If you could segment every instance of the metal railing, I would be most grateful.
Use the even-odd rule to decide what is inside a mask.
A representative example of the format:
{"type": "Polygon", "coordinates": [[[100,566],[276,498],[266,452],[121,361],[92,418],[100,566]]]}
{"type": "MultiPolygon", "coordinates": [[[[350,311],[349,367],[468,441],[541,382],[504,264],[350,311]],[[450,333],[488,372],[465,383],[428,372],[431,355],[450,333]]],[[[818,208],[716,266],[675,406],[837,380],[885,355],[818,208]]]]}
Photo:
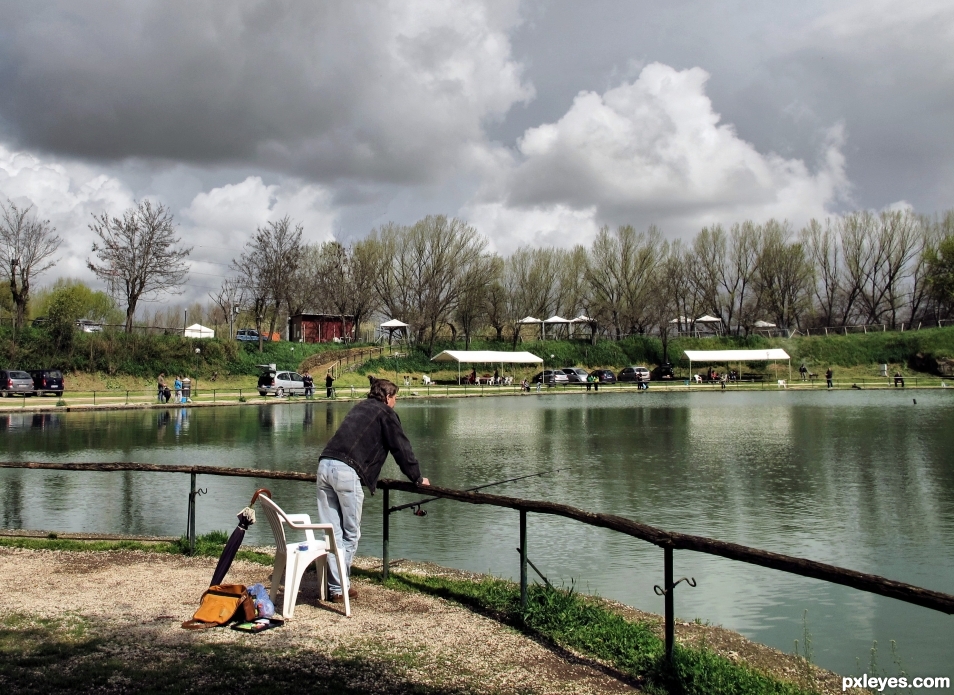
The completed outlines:
{"type": "MultiPolygon", "coordinates": [[[[134,390],[113,389],[86,391],[69,391],[54,399],[43,396],[28,398],[16,394],[20,402],[0,398],[0,413],[13,407],[25,409],[28,404],[43,409],[59,407],[66,411],[75,406],[185,407],[198,404],[222,404],[246,402],[250,398],[256,398],[255,403],[280,403],[328,400],[323,393],[323,383],[315,386],[316,395],[310,398],[293,393],[281,398],[261,397],[257,388],[192,388],[188,403],[177,402],[173,396],[168,403],[158,401],[156,389],[134,390]]],[[[412,398],[504,395],[521,393],[521,385],[515,381],[511,384],[421,383],[412,380],[405,384],[402,376],[392,377],[402,389],[402,398],[412,398]]],[[[850,380],[835,380],[835,389],[902,387],[917,388],[943,388],[951,380],[944,377],[904,376],[897,384],[894,376],[866,377],[850,380]]],[[[590,391],[629,392],[640,390],[635,382],[596,383],[570,383],[531,385],[526,395],[590,391]]],[[[692,377],[679,376],[670,380],[648,382],[646,390],[671,390],[676,389],[699,390],[722,389],[720,380],[695,382],[692,377]]],[[[768,374],[758,378],[750,376],[726,381],[725,390],[774,390],[780,387],[775,376],[768,374]]],[[[796,374],[790,379],[782,373],[785,388],[826,389],[825,379],[817,374],[803,380],[796,374]]],[[[335,387],[335,398],[363,398],[366,394],[363,388],[352,386],[335,387]]]]}
{"type": "MultiPolygon", "coordinates": [[[[527,513],[548,514],[574,520],[592,526],[612,530],[653,544],[663,549],[664,585],[654,587],[655,593],[664,596],[665,641],[667,658],[671,658],[674,644],[674,588],[683,581],[695,587],[695,579],[673,579],[674,550],[690,550],[837,584],[902,601],[948,614],[954,614],[954,596],[913,585],[802,558],[793,557],[714,539],[664,530],[615,515],[596,513],[552,502],[524,499],[432,486],[426,488],[404,481],[382,479],[377,483],[383,492],[382,552],[382,578],[389,576],[390,514],[413,507],[420,511],[420,505],[439,497],[471,504],[489,505],[516,510],[519,514],[520,593],[522,606],[527,606],[528,566],[533,566],[527,555],[527,513]],[[391,490],[429,495],[425,499],[390,507],[391,490]]],[[[316,474],[307,473],[206,466],[186,466],[143,464],[130,462],[106,463],[0,462],[0,468],[107,472],[133,471],[190,474],[190,488],[187,513],[187,533],[192,551],[195,545],[196,498],[204,492],[196,487],[196,475],[206,475],[286,480],[316,483],[316,474]]]]}

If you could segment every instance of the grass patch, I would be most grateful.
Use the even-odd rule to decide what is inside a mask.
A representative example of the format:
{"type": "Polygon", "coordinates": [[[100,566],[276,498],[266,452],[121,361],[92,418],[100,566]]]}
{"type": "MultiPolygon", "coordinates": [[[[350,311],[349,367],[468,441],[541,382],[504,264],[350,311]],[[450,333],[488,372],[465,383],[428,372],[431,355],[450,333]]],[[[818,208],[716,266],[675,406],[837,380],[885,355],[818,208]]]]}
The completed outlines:
{"type": "MultiPolygon", "coordinates": [[[[0,547],[9,547],[36,550],[75,551],[83,552],[104,551],[137,551],[166,554],[190,555],[188,538],[182,537],[171,542],[147,542],[127,540],[113,541],[92,541],[52,538],[24,538],[0,537],[0,547]]],[[[194,556],[216,558],[221,556],[229,535],[222,531],[214,531],[207,534],[197,536],[194,556]]],[[[274,563],[274,558],[270,555],[256,551],[239,549],[235,559],[243,560],[269,566],[274,563]]]]}
{"type": "MultiPolygon", "coordinates": [[[[647,692],[695,695],[748,695],[753,694],[806,695],[812,692],[792,683],[781,681],[729,660],[706,648],[688,648],[676,645],[672,666],[665,661],[663,641],[655,635],[649,624],[627,620],[607,608],[597,599],[580,595],[572,589],[552,589],[541,586],[530,586],[527,610],[520,607],[519,587],[511,582],[491,578],[474,581],[412,575],[393,574],[384,585],[392,589],[421,592],[450,600],[501,621],[533,637],[592,656],[612,666],[639,683],[647,692]]],[[[353,570],[355,574],[375,579],[378,573],[353,570]]]]}

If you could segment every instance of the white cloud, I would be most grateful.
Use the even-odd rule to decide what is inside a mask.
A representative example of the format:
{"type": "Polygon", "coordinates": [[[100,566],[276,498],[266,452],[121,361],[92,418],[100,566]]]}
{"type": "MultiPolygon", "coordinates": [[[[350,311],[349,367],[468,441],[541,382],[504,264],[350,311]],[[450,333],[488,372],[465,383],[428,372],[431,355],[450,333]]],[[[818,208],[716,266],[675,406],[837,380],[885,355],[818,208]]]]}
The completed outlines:
{"type": "MultiPolygon", "coordinates": [[[[204,301],[208,291],[216,289],[228,272],[227,264],[238,255],[256,228],[286,215],[304,227],[304,240],[316,244],[332,238],[337,215],[333,207],[331,193],[325,188],[295,180],[283,180],[278,184],[266,185],[259,176],[249,176],[240,182],[217,187],[197,193],[187,207],[174,213],[182,245],[195,247],[189,259],[192,272],[182,297],[162,300],[177,302],[204,301]]],[[[117,216],[137,202],[133,192],[118,179],[98,172],[92,167],[71,162],[51,162],[29,152],[15,151],[0,143],[0,200],[11,200],[19,205],[32,205],[38,217],[49,220],[64,240],[57,265],[37,280],[39,285],[47,284],[60,277],[77,277],[95,286],[101,285],[86,267],[95,236],[89,228],[94,216],[104,212],[117,216]]],[[[162,202],[162,195],[148,194],[144,196],[162,202]]]]}
{"type": "Polygon", "coordinates": [[[245,243],[258,228],[287,215],[296,223],[301,223],[304,228],[303,240],[312,244],[332,239],[336,215],[332,207],[331,194],[322,187],[295,181],[286,182],[281,185],[266,185],[259,176],[250,176],[239,183],[222,186],[197,194],[189,206],[180,212],[190,237],[197,240],[198,247],[193,254],[194,258],[226,263],[239,256],[245,243]]]}
{"type": "Polygon", "coordinates": [[[132,195],[128,188],[117,179],[97,172],[85,165],[48,162],[31,153],[11,150],[0,143],[0,199],[11,200],[19,205],[33,205],[37,217],[49,220],[64,240],[59,252],[60,262],[41,279],[41,283],[60,277],[78,277],[90,280],[92,276],[85,266],[94,236],[87,226],[92,222],[92,215],[106,211],[110,214],[118,214],[133,203],[132,195]]]}
{"type": "Polygon", "coordinates": [[[598,224],[657,224],[669,235],[691,234],[704,224],[776,217],[798,224],[826,213],[830,205],[849,191],[842,148],[842,127],[831,127],[814,172],[803,161],[760,152],[738,136],[732,125],[721,122],[704,90],[709,75],[699,67],[681,71],[655,62],[645,67],[636,80],[602,93],[581,92],[559,121],[528,129],[519,141],[519,154],[487,184],[465,211],[471,220],[486,219],[494,226],[484,231],[494,238],[562,238],[561,246],[587,242],[598,224]]]}

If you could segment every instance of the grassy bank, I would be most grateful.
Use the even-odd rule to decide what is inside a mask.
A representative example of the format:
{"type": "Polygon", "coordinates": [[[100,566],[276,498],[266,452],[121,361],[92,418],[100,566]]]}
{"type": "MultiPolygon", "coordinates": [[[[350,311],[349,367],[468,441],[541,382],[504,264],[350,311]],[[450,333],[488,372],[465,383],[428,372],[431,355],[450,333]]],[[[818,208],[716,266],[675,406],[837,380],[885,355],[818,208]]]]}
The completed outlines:
{"type": "MultiPolygon", "coordinates": [[[[583,596],[571,590],[531,586],[528,608],[521,609],[517,584],[489,577],[470,579],[397,572],[383,585],[387,588],[404,592],[417,592],[446,599],[516,629],[559,650],[569,650],[600,661],[639,685],[644,691],[656,693],[717,694],[781,693],[794,695],[813,692],[813,669],[807,664],[797,683],[778,679],[723,656],[704,646],[677,646],[673,665],[665,661],[662,641],[658,636],[658,623],[627,619],[599,599],[583,596]]],[[[87,681],[72,681],[67,673],[58,685],[66,689],[81,682],[94,683],[108,679],[116,667],[97,655],[109,654],[113,646],[99,637],[85,635],[82,616],[68,623],[39,621],[15,615],[0,623],[0,654],[4,654],[1,675],[29,675],[31,668],[54,665],[68,652],[79,650],[92,654],[81,675],[87,681]]],[[[49,538],[0,538],[0,546],[45,550],[90,550],[105,551],[135,550],[158,553],[186,553],[185,541],[155,544],[129,541],[79,541],[49,538]]],[[[239,647],[224,645],[196,645],[206,665],[213,669],[238,656],[238,673],[252,678],[248,656],[239,647]]],[[[147,669],[123,670],[130,690],[154,690],[156,674],[147,669]]],[[[198,538],[197,554],[209,557],[219,556],[227,536],[220,532],[198,538]]],[[[163,683],[173,683],[175,674],[200,677],[193,667],[182,667],[182,671],[158,671],[163,683]]],[[[269,566],[274,559],[265,553],[242,551],[238,557],[269,566]]],[[[355,569],[354,574],[366,581],[380,582],[379,572],[355,569]]],[[[222,678],[221,684],[237,684],[232,674],[222,678]]],[[[296,689],[306,684],[298,681],[285,684],[296,689]]],[[[264,653],[259,656],[269,663],[272,655],[264,653]]],[[[405,692],[425,692],[411,689],[405,692]]]]}
{"type": "MultiPolygon", "coordinates": [[[[72,347],[58,351],[45,329],[26,328],[17,333],[15,343],[9,328],[0,330],[0,352],[4,366],[22,369],[57,368],[90,381],[89,386],[79,386],[81,390],[148,388],[159,372],[184,374],[208,384],[214,374],[218,383],[250,388],[259,372],[257,364],[274,363],[281,369],[296,369],[305,358],[320,353],[334,353],[345,348],[335,344],[266,343],[261,354],[256,344],[222,340],[185,339],[180,336],[147,336],[118,333],[76,334],[72,347]]],[[[679,338],[668,341],[668,357],[682,374],[689,372],[684,349],[761,349],[778,346],[788,352],[795,368],[803,362],[813,372],[822,373],[829,365],[852,377],[877,376],[879,364],[888,364],[890,369],[941,375],[954,364],[954,326],[916,331],[782,338],[755,336],[732,338],[679,338]]],[[[583,340],[525,341],[517,347],[543,357],[546,367],[582,366],[588,368],[604,367],[616,371],[626,365],[637,364],[652,367],[666,361],[661,340],[654,336],[635,336],[618,341],[600,340],[594,346],[583,340]]],[[[448,380],[456,377],[457,367],[432,363],[424,350],[395,345],[395,351],[405,355],[399,358],[389,356],[368,361],[355,374],[345,373],[337,386],[361,385],[366,374],[393,375],[427,374],[448,380]]],[[[510,343],[475,339],[470,349],[510,350],[510,343]]],[[[765,363],[749,363],[744,370],[767,373],[773,365],[765,363]]],[[[462,349],[462,344],[446,341],[437,343],[435,350],[462,349]]],[[[518,378],[540,371],[536,365],[518,371],[518,378]]]]}
{"type": "Polygon", "coordinates": [[[255,365],[273,363],[282,369],[296,369],[302,360],[316,353],[344,349],[340,344],[305,344],[282,341],[264,343],[262,352],[258,352],[258,344],[222,339],[195,339],[174,335],[129,335],[119,332],[75,333],[72,345],[66,348],[57,347],[47,329],[27,327],[17,332],[15,339],[9,327],[0,329],[0,351],[4,365],[25,370],[47,368],[59,369],[65,372],[126,376],[152,380],[161,372],[168,374],[180,373],[204,379],[216,374],[220,377],[243,376],[257,376],[260,370],[255,365]]]}
{"type": "MultiPolygon", "coordinates": [[[[811,372],[823,373],[828,366],[839,368],[840,375],[853,377],[878,376],[880,364],[888,364],[890,369],[937,374],[936,363],[954,358],[954,326],[916,331],[782,338],[767,338],[762,336],[695,338],[679,338],[668,341],[668,356],[681,374],[688,374],[688,366],[683,350],[755,349],[782,348],[791,356],[794,369],[804,362],[811,372]]],[[[583,341],[524,341],[517,348],[544,357],[546,367],[582,366],[589,369],[603,367],[615,370],[627,365],[645,365],[651,368],[665,361],[662,341],[656,336],[635,336],[618,341],[600,340],[595,346],[583,341]]],[[[456,375],[456,368],[448,371],[447,366],[434,364],[423,351],[405,348],[406,356],[402,358],[385,357],[370,361],[360,369],[361,373],[439,374],[456,375]]],[[[510,345],[489,341],[472,341],[471,350],[510,350],[510,345]]],[[[755,362],[745,365],[746,372],[766,373],[772,370],[772,364],[755,362]]],[[[462,349],[461,345],[439,344],[436,349],[462,349]]],[[[538,366],[525,371],[539,371],[538,366]]]]}

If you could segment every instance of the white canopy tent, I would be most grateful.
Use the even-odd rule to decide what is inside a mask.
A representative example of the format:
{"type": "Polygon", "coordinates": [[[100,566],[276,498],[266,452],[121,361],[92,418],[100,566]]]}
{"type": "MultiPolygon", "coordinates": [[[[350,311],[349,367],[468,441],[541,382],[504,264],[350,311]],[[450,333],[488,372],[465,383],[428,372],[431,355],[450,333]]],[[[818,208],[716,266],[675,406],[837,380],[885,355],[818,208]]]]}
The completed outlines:
{"type": "Polygon", "coordinates": [[[381,324],[380,324],[379,328],[388,331],[389,335],[389,346],[392,340],[394,331],[397,330],[402,330],[407,335],[408,324],[397,319],[392,319],[381,324]]]}
{"type": "Polygon", "coordinates": [[[212,339],[215,335],[214,330],[196,323],[184,329],[184,337],[191,338],[212,339]]]}
{"type": "Polygon", "coordinates": [[[783,349],[777,348],[755,350],[685,350],[684,352],[690,363],[690,374],[692,373],[692,362],[723,363],[728,364],[734,362],[763,361],[772,361],[787,360],[789,364],[789,381],[791,377],[791,358],[783,349]]]}
{"type": "Polygon", "coordinates": [[[519,324],[525,325],[529,324],[539,324],[541,329],[541,336],[544,329],[544,321],[528,315],[522,319],[516,322],[519,324]]]}
{"type": "Polygon", "coordinates": [[[759,320],[754,323],[754,328],[775,328],[777,324],[761,320],[759,320]]]}
{"type": "Polygon", "coordinates": [[[544,335],[545,340],[545,330],[548,325],[552,326],[561,325],[570,325],[575,321],[571,319],[566,319],[558,315],[554,315],[549,318],[543,321],[544,335]]]}
{"type": "Polygon", "coordinates": [[[468,351],[446,350],[431,358],[433,362],[456,362],[458,366],[458,381],[460,382],[461,376],[460,365],[464,363],[473,364],[511,364],[543,364],[543,359],[531,353],[525,351],[517,352],[495,351],[468,351]]]}

